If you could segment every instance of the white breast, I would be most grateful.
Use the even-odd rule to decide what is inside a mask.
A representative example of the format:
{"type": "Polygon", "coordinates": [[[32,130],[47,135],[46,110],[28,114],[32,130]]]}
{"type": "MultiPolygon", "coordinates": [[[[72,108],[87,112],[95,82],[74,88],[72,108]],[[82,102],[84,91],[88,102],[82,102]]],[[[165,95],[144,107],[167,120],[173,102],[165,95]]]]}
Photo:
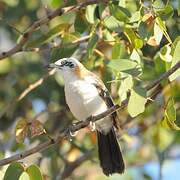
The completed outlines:
{"type": "MultiPolygon", "coordinates": [[[[66,101],[71,111],[75,117],[79,120],[84,120],[91,115],[96,115],[101,113],[107,110],[107,107],[105,103],[99,95],[97,88],[94,85],[87,81],[83,80],[75,80],[74,82],[66,83],[65,84],[65,93],[66,101]]],[[[96,123],[97,129],[105,131],[107,130],[107,131],[112,127],[112,123],[110,119],[111,118],[106,118],[106,119],[100,122],[96,123]]]]}

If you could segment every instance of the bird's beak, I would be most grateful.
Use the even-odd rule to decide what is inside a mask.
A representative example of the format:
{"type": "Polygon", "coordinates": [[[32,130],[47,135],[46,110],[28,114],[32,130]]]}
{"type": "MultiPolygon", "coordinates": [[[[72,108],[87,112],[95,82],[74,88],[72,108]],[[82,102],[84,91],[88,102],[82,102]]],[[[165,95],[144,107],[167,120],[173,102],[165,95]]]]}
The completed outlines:
{"type": "Polygon", "coordinates": [[[50,64],[45,67],[50,70],[50,69],[59,68],[59,66],[53,63],[50,64]]]}

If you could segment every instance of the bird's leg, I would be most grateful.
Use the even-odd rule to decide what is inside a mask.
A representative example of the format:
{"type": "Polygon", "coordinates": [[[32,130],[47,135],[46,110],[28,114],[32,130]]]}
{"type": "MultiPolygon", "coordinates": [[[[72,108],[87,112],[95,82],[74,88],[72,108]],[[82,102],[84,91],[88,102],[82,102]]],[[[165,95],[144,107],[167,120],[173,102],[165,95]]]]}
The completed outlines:
{"type": "Polygon", "coordinates": [[[69,127],[69,133],[71,137],[75,137],[77,135],[78,131],[76,131],[72,132],[71,129],[73,129],[73,125],[74,126],[77,125],[73,123],[71,126],[72,126],[70,129],[69,127]]]}
{"type": "Polygon", "coordinates": [[[95,131],[96,129],[96,127],[95,122],[91,121],[89,123],[89,128],[91,131],[95,131]]]}

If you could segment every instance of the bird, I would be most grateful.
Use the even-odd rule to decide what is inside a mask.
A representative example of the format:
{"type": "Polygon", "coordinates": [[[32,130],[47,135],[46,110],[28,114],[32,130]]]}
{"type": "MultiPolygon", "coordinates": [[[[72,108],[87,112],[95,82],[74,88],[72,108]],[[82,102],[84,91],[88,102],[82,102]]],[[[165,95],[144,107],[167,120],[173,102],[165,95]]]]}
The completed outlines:
{"type": "MultiPolygon", "coordinates": [[[[55,69],[62,74],[64,81],[64,85],[65,99],[68,106],[70,110],[76,119],[80,121],[85,121],[88,117],[97,115],[107,110],[114,105],[111,96],[103,82],[97,75],[86,69],[84,65],[74,57],[69,57],[60,59],[55,62],[48,65],[48,69],[55,69]]],[[[113,173],[117,173],[122,174],[125,169],[125,165],[122,154],[121,149],[118,143],[115,131],[118,127],[117,126],[117,113],[115,112],[110,115],[100,120],[95,122],[95,128],[97,136],[98,152],[100,164],[103,172],[106,176],[112,175],[113,173]]]]}

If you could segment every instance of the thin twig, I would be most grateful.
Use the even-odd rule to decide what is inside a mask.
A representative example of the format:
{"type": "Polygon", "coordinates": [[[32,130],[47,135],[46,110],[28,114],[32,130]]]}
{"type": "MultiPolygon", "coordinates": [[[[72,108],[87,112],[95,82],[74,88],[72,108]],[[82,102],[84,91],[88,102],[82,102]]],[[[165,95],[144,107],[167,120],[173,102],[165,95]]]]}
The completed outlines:
{"type": "Polygon", "coordinates": [[[49,70],[48,74],[45,75],[34,83],[29,85],[28,88],[27,88],[17,97],[16,101],[19,101],[23,99],[26,95],[37,87],[41,85],[43,82],[45,80],[50,76],[54,74],[55,73],[55,69],[54,69],[50,71],[49,70]]]}

